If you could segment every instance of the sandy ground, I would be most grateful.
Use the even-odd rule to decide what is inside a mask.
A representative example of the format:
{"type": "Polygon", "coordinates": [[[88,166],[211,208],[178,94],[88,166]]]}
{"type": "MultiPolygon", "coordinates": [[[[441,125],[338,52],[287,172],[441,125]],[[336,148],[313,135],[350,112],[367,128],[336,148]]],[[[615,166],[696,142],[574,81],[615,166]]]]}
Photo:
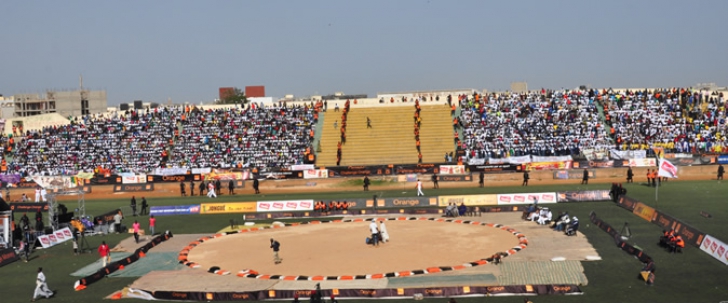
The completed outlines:
{"type": "MultiPolygon", "coordinates": [[[[424,221],[385,221],[392,241],[377,248],[364,245],[364,239],[368,234],[367,223],[336,223],[293,227],[226,236],[203,243],[190,252],[189,259],[201,263],[201,268],[170,272],[153,272],[135,281],[131,287],[149,291],[170,290],[242,291],[268,289],[311,289],[316,281],[289,281],[263,280],[236,277],[237,270],[252,268],[263,274],[310,275],[362,274],[421,269],[433,266],[452,266],[481,259],[518,244],[517,238],[508,232],[493,227],[424,221]],[[272,236],[281,241],[281,257],[285,259],[282,264],[274,265],[268,239],[272,236]],[[233,271],[232,275],[222,276],[206,273],[210,265],[233,271]]],[[[572,237],[568,237],[545,226],[521,220],[520,213],[490,213],[476,218],[464,218],[482,222],[499,223],[525,234],[529,242],[528,248],[504,259],[503,262],[548,262],[555,257],[583,261],[589,256],[599,256],[583,234],[572,237]]],[[[489,264],[455,271],[437,273],[413,277],[444,277],[463,276],[463,285],[476,285],[471,277],[491,274],[498,277],[501,273],[497,265],[489,264]]],[[[324,281],[320,283],[323,289],[340,288],[388,288],[388,278],[350,281],[324,281]]],[[[482,285],[497,285],[492,282],[483,282],[482,285]]],[[[186,243],[177,242],[180,250],[186,243]]]]}

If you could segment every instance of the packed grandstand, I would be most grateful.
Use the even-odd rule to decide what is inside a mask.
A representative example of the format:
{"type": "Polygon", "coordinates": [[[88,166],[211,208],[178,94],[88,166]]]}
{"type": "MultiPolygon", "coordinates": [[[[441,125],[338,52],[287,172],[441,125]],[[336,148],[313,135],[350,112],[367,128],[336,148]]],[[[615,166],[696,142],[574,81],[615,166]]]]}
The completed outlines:
{"type": "MultiPolygon", "coordinates": [[[[316,150],[314,136],[319,117],[327,108],[321,100],[315,102],[288,104],[281,102],[263,105],[253,104],[223,109],[209,109],[193,106],[172,106],[102,115],[90,115],[74,118],[67,124],[35,130],[15,129],[13,134],[4,134],[0,139],[4,149],[2,172],[7,174],[34,175],[71,175],[81,172],[145,173],[160,168],[245,168],[263,172],[286,168],[297,164],[310,163],[316,150]]],[[[438,100],[445,100],[459,110],[453,112],[454,128],[459,138],[453,144],[458,151],[458,162],[478,160],[483,164],[501,158],[524,156],[562,156],[583,157],[598,152],[641,150],[659,147],[669,152],[684,153],[723,152],[726,148],[726,107],[723,92],[696,91],[689,88],[643,90],[582,89],[574,90],[542,90],[525,93],[495,93],[434,96],[438,100]]],[[[391,99],[398,104],[433,101],[433,95],[391,99]]],[[[408,119],[402,119],[402,125],[410,125],[408,119]]]]}

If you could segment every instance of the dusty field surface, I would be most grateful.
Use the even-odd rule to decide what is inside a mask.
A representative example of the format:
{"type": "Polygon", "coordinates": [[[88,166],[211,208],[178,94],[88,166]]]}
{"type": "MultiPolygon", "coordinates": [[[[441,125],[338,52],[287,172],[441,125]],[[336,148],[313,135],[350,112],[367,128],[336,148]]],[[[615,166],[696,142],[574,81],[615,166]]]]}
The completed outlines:
{"type": "Polygon", "coordinates": [[[444,222],[422,221],[385,221],[392,241],[377,247],[365,244],[365,238],[370,236],[368,229],[369,222],[337,223],[298,226],[237,234],[223,237],[205,242],[191,250],[188,259],[200,264],[202,268],[217,266],[235,273],[244,269],[253,269],[263,274],[316,276],[361,275],[424,269],[435,266],[453,266],[486,258],[497,252],[504,251],[518,245],[518,239],[509,232],[493,227],[444,222]],[[281,243],[280,257],[284,259],[281,264],[274,264],[269,246],[269,238],[274,238],[281,243]]]}

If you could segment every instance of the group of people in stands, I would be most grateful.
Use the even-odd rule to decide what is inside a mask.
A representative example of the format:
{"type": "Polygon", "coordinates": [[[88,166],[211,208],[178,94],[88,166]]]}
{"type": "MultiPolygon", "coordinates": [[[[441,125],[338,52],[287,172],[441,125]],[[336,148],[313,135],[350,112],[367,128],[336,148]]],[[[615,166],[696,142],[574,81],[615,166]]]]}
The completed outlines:
{"type": "Polygon", "coordinates": [[[303,106],[287,106],[281,103],[263,106],[252,103],[245,108],[205,109],[192,106],[174,106],[134,111],[116,112],[109,116],[89,115],[72,119],[69,125],[47,127],[11,136],[0,136],[0,143],[4,146],[5,173],[19,173],[24,176],[44,173],[49,175],[74,174],[81,171],[90,172],[99,167],[116,172],[148,172],[161,167],[203,168],[207,167],[224,168],[254,167],[264,171],[272,167],[282,167],[303,163],[310,150],[321,102],[303,106]]]}
{"type": "Polygon", "coordinates": [[[421,164],[423,160],[422,159],[423,157],[421,151],[421,143],[419,133],[420,135],[421,117],[420,115],[421,111],[421,107],[419,103],[419,100],[415,100],[415,110],[413,119],[414,121],[414,133],[416,148],[418,155],[418,164],[421,164]]]}
{"type": "MultiPolygon", "coordinates": [[[[346,130],[348,113],[350,112],[350,101],[346,100],[343,111],[341,117],[342,122],[340,129],[340,140],[337,145],[336,165],[339,167],[342,156],[342,144],[346,144],[346,130]]],[[[338,110],[338,103],[337,108],[338,110]]]]}
{"type": "Polygon", "coordinates": [[[685,243],[681,236],[675,230],[672,229],[668,230],[664,230],[662,235],[660,237],[659,245],[667,249],[670,253],[682,252],[685,246],[685,243]]]}
{"type": "Polygon", "coordinates": [[[327,203],[323,201],[316,201],[314,204],[314,211],[320,212],[321,213],[325,213],[333,211],[337,211],[348,210],[349,204],[349,202],[343,201],[331,201],[327,203]]]}
{"type": "Polygon", "coordinates": [[[596,98],[602,102],[607,123],[610,127],[610,133],[618,150],[628,150],[647,149],[652,146],[664,148],[666,152],[685,153],[700,153],[711,152],[720,153],[726,151],[727,143],[725,137],[728,133],[726,117],[727,110],[723,93],[693,90],[689,88],[671,88],[651,90],[629,90],[622,92],[617,92],[610,90],[602,90],[596,98]]]}
{"type": "Polygon", "coordinates": [[[571,217],[567,212],[562,212],[554,219],[551,210],[547,207],[539,207],[537,203],[535,203],[528,206],[524,211],[521,218],[528,221],[533,221],[540,225],[549,225],[555,231],[561,231],[570,236],[576,235],[579,227],[579,219],[575,216],[571,217]]]}

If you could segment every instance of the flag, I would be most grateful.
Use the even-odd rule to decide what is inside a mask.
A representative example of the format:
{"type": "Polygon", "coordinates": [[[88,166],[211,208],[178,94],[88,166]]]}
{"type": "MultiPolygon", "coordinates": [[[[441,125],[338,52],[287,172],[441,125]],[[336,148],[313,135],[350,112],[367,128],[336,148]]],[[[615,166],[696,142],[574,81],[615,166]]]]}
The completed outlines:
{"type": "Polygon", "coordinates": [[[677,178],[678,168],[666,159],[660,159],[659,161],[659,165],[658,176],[662,177],[673,178],[677,178]]]}

